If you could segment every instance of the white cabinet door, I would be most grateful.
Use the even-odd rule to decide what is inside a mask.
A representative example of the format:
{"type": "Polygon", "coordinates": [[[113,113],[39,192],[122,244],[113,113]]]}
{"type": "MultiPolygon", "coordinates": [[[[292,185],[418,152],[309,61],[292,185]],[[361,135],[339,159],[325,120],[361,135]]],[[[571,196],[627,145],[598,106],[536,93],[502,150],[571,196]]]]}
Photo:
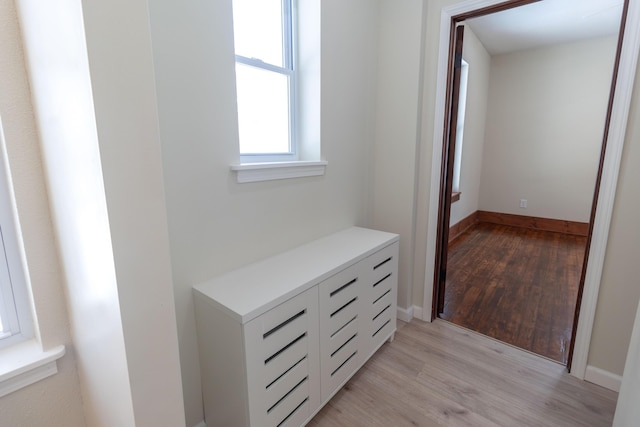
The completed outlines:
{"type": "Polygon", "coordinates": [[[399,246],[397,242],[377,252],[369,257],[363,262],[366,278],[363,293],[363,312],[366,319],[364,334],[368,343],[368,347],[364,356],[367,358],[396,330],[397,293],[397,279],[399,246]]]}
{"type": "Polygon", "coordinates": [[[324,402],[348,378],[359,368],[363,360],[362,333],[362,263],[357,263],[320,283],[319,288],[320,316],[321,387],[321,395],[324,402]]]}
{"type": "Polygon", "coordinates": [[[285,302],[246,324],[244,329],[247,364],[247,379],[251,426],[299,426],[320,406],[320,398],[318,332],[318,291],[315,287],[285,302]]]}

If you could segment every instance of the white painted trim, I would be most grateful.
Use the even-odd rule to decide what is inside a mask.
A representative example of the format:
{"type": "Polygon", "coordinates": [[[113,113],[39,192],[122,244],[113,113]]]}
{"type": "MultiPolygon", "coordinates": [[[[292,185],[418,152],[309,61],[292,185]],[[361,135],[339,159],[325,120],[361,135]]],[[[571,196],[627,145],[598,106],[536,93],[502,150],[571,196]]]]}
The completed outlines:
{"type": "Polygon", "coordinates": [[[608,389],[619,393],[622,380],[622,376],[618,375],[602,369],[595,367],[591,365],[587,365],[585,372],[584,380],[608,389]]]}
{"type": "Polygon", "coordinates": [[[398,319],[405,322],[409,322],[413,319],[414,315],[414,307],[410,307],[406,309],[399,306],[397,308],[397,319],[398,319]]]}
{"type": "Polygon", "coordinates": [[[597,302],[614,202],[632,95],[640,46],[640,2],[631,0],[629,4],[614,99],[606,153],[605,158],[590,251],[576,336],[571,374],[579,378],[584,378],[595,317],[597,302]]]}
{"type": "Polygon", "coordinates": [[[237,173],[237,183],[244,183],[293,178],[317,176],[324,175],[328,161],[294,161],[292,162],[252,163],[245,163],[230,166],[230,169],[237,173]]]}
{"type": "Polygon", "coordinates": [[[424,321],[431,322],[431,316],[427,316],[426,320],[424,317],[424,313],[423,308],[415,305],[414,304],[413,309],[414,318],[416,318],[424,321]]]}
{"type": "MultiPolygon", "coordinates": [[[[601,185],[587,270],[572,362],[572,375],[584,379],[599,289],[615,195],[624,140],[640,44],[640,1],[630,1],[617,82],[601,185]]],[[[442,8],[441,20],[434,127],[428,221],[425,276],[423,307],[423,316],[431,313],[432,302],[440,181],[443,130],[449,43],[449,24],[453,16],[500,3],[503,0],[472,0],[442,8]]]]}
{"type": "Polygon", "coordinates": [[[193,427],[207,427],[205,422],[204,420],[202,421],[193,427]]]}
{"type": "Polygon", "coordinates": [[[0,397],[1,397],[48,377],[57,373],[57,365],[56,361],[65,354],[65,347],[61,345],[47,351],[42,351],[38,343],[34,339],[5,349],[0,352],[0,397]]]}

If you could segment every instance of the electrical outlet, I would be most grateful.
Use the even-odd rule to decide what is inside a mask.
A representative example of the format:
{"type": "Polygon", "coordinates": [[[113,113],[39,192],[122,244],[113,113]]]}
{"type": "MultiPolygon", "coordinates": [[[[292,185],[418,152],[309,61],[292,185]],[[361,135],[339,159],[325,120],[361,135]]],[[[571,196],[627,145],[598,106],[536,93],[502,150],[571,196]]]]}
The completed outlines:
{"type": "Polygon", "coordinates": [[[527,208],[527,200],[525,199],[521,199],[520,202],[520,208],[527,208]]]}

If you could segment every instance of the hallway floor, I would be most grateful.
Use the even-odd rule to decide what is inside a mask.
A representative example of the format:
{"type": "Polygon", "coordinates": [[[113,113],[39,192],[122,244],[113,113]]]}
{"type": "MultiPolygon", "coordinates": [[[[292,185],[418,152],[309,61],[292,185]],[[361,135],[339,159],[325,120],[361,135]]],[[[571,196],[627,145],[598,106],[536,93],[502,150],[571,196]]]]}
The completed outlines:
{"type": "Polygon", "coordinates": [[[580,426],[611,426],[615,409],[617,393],[568,375],[564,366],[441,320],[430,323],[414,320],[409,323],[398,322],[398,330],[392,343],[385,343],[382,347],[327,404],[307,426],[314,427],[334,427],[477,426],[533,426],[537,427],[580,426]]]}

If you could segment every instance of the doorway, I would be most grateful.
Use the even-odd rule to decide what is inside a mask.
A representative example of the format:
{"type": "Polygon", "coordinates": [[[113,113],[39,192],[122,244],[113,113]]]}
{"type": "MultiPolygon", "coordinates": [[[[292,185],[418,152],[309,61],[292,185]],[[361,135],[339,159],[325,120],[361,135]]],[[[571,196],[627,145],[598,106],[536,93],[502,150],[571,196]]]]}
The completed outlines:
{"type": "MultiPolygon", "coordinates": [[[[451,16],[454,18],[451,20],[455,23],[456,19],[459,21],[464,21],[465,19],[469,19],[474,16],[474,13],[481,14],[487,14],[489,7],[480,10],[468,11],[464,11],[464,13],[457,15],[452,14],[451,16]]],[[[437,240],[437,244],[439,247],[435,252],[440,255],[444,246],[442,242],[443,235],[448,233],[448,227],[445,229],[443,226],[438,236],[437,240]]],[[[591,215],[589,219],[588,232],[589,236],[592,236],[594,228],[599,229],[598,224],[594,224],[593,218],[594,218],[596,209],[594,204],[594,209],[592,209],[591,215]]],[[[450,208],[450,201],[446,200],[448,197],[450,200],[450,192],[441,192],[442,196],[439,211],[439,215],[442,216],[441,208],[447,204],[448,204],[450,208]],[[442,203],[443,199],[446,203],[442,203]]],[[[510,3],[506,6],[503,4],[493,8],[492,12],[496,11],[496,7],[502,7],[503,9],[512,7],[516,3],[520,5],[531,2],[509,2],[510,3]]],[[[433,295],[427,296],[427,294],[425,293],[425,302],[428,300],[434,303],[433,306],[438,301],[437,294],[435,298],[433,295]]],[[[436,264],[434,271],[436,279],[440,279],[440,273],[438,264],[436,264]]],[[[598,174],[599,178],[598,177],[599,182],[601,181],[603,165],[602,162],[602,155],[601,157],[601,162],[598,174]]],[[[585,272],[587,271],[586,262],[585,267],[581,273],[582,278],[581,283],[584,283],[585,279],[585,272]]],[[[586,252],[587,256],[585,260],[587,259],[590,252],[592,252],[592,248],[590,245],[589,248],[586,252]]],[[[425,289],[426,293],[429,290],[427,285],[425,289]]],[[[598,192],[596,192],[596,196],[597,197],[593,198],[597,200],[598,192]]],[[[609,116],[611,113],[611,108],[609,108],[609,116]]],[[[429,276],[425,279],[429,282],[429,276]]],[[[432,193],[431,200],[433,200],[433,191],[432,193]]],[[[605,170],[607,168],[605,163],[604,168],[605,170]]],[[[597,269],[597,264],[602,261],[598,261],[596,265],[597,269]]],[[[611,107],[611,101],[608,106],[611,107]]],[[[589,293],[592,294],[592,288],[589,293]]],[[[605,141],[607,135],[605,133],[605,141]]],[[[434,148],[436,143],[434,140],[434,148]]],[[[462,197],[464,197],[464,193],[463,191],[462,197]]],[[[442,263],[440,263],[440,267],[442,267],[442,263]]],[[[446,263],[445,265],[445,273],[446,271],[446,263]]],[[[439,224],[443,221],[438,221],[439,224]]],[[[620,138],[618,135],[616,139],[620,138]]],[[[442,165],[446,164],[444,161],[442,165]]],[[[609,174],[606,172],[605,176],[609,174]]],[[[605,181],[609,179],[606,177],[605,181]]],[[[445,237],[444,242],[447,241],[445,237]]],[[[433,153],[436,153],[435,149],[433,153]]],[[[441,169],[445,169],[443,166],[441,169]]],[[[443,23],[445,22],[443,18],[443,23]]],[[[444,258],[446,261],[446,256],[444,258]]],[[[429,263],[429,258],[427,260],[429,263]]],[[[578,301],[580,298],[578,296],[578,301]]],[[[587,239],[590,240],[590,237],[587,239]]],[[[477,8],[477,2],[476,5],[477,8]]],[[[442,55],[441,58],[442,61],[442,55]]],[[[606,235],[606,229],[605,232],[606,235]]]]}

